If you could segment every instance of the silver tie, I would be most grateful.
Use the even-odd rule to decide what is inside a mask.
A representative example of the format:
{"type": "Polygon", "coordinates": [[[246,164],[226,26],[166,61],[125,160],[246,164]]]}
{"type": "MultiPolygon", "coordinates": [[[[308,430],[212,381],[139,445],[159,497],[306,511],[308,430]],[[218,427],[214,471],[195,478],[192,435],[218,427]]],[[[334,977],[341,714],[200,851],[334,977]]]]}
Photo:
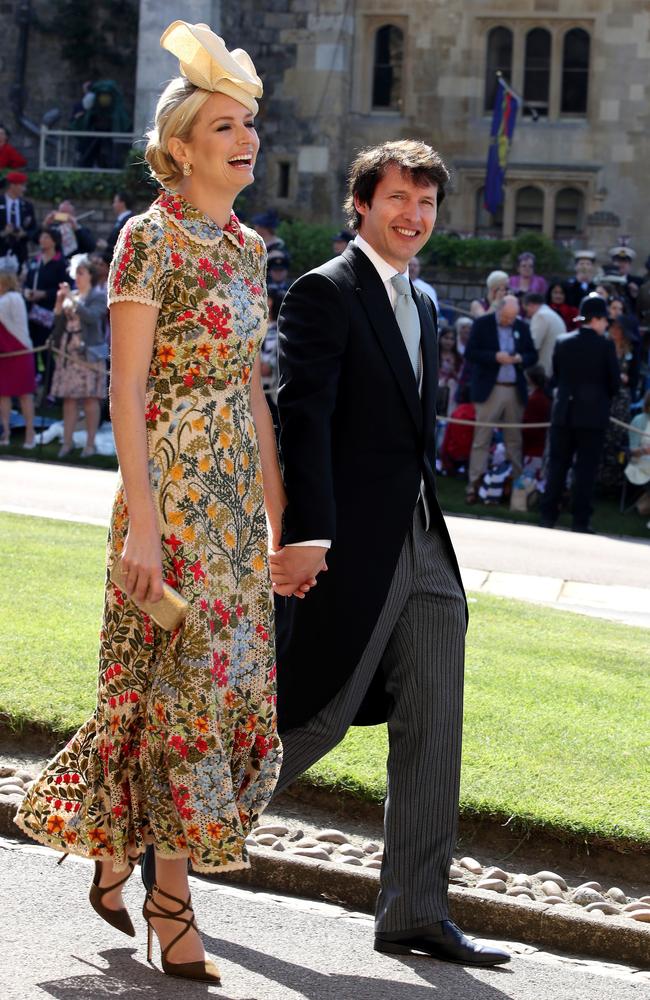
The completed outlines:
{"type": "Polygon", "coordinates": [[[413,299],[409,280],[403,274],[396,274],[390,280],[397,294],[395,309],[395,316],[404,340],[417,383],[419,382],[420,372],[420,322],[417,307],[413,299]]]}

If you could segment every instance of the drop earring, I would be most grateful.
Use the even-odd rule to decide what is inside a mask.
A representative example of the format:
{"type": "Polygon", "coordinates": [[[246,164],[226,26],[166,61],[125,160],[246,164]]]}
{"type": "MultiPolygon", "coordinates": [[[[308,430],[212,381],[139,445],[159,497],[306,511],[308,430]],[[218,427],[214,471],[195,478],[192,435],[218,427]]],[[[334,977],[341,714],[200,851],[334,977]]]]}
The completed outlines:
{"type": "Polygon", "coordinates": [[[192,174],[192,165],[188,160],[183,163],[182,169],[183,175],[187,177],[192,174]]]}

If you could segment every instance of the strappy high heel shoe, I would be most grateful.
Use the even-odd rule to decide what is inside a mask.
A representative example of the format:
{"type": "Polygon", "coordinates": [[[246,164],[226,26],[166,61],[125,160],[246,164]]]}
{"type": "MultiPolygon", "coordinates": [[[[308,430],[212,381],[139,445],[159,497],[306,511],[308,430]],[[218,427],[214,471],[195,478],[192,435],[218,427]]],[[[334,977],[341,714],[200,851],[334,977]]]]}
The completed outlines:
{"type": "MultiPolygon", "coordinates": [[[[107,908],[102,901],[105,894],[117,888],[125,883],[131,875],[138,860],[138,856],[134,857],[128,856],[129,870],[125,876],[109,886],[100,887],[99,882],[101,875],[101,865],[100,861],[95,861],[95,871],[89,894],[89,901],[95,912],[109,924],[118,930],[132,937],[136,937],[136,931],[126,908],[115,910],[107,908]]],[[[69,855],[65,853],[57,864],[62,864],[69,855]]]]}
{"type": "Polygon", "coordinates": [[[184,901],[167,893],[154,884],[152,891],[177,905],[179,909],[173,911],[162,906],[158,900],[154,902],[152,893],[147,893],[142,913],[147,925],[147,960],[152,963],[153,931],[151,920],[156,919],[174,920],[185,925],[165,948],[161,947],[161,963],[164,973],[170,976],[217,984],[221,982],[221,975],[217,966],[210,960],[179,963],[169,961],[167,957],[172,947],[191,929],[198,930],[191,904],[191,895],[184,901]],[[183,915],[187,910],[191,913],[191,918],[183,915]],[[153,910],[149,904],[155,905],[157,909],[153,910]]]}

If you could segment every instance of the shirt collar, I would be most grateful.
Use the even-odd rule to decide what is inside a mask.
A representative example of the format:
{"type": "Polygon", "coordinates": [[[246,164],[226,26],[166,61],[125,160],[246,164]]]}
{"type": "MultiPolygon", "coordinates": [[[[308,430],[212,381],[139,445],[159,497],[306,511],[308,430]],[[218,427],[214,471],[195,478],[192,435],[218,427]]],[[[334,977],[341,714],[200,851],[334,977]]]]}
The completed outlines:
{"type": "Polygon", "coordinates": [[[385,261],[361,235],[357,234],[353,242],[366,255],[377,271],[381,279],[384,284],[388,283],[396,274],[401,274],[408,280],[409,278],[408,265],[404,272],[400,272],[392,265],[385,261]]]}

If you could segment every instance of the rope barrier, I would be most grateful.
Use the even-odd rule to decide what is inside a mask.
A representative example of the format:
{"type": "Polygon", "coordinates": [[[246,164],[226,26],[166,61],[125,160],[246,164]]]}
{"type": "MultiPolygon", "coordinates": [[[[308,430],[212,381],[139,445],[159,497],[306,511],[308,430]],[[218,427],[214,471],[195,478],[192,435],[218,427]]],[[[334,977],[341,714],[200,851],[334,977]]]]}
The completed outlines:
{"type": "MultiPolygon", "coordinates": [[[[551,422],[539,423],[523,423],[485,422],[438,416],[440,422],[456,424],[461,426],[482,427],[490,427],[494,429],[547,429],[551,426],[551,422]]],[[[96,363],[90,363],[77,358],[75,356],[45,344],[40,347],[10,352],[0,352],[0,359],[34,354],[50,349],[53,354],[70,359],[75,363],[93,370],[96,363]]],[[[613,423],[625,429],[641,436],[650,438],[650,432],[643,431],[610,415],[609,420],[613,423]]]]}
{"type": "Polygon", "coordinates": [[[10,352],[0,352],[0,360],[7,358],[18,357],[43,352],[49,350],[54,355],[59,356],[65,360],[69,359],[75,364],[94,370],[97,362],[88,362],[79,358],[74,355],[61,350],[47,343],[39,347],[10,352]]]}

